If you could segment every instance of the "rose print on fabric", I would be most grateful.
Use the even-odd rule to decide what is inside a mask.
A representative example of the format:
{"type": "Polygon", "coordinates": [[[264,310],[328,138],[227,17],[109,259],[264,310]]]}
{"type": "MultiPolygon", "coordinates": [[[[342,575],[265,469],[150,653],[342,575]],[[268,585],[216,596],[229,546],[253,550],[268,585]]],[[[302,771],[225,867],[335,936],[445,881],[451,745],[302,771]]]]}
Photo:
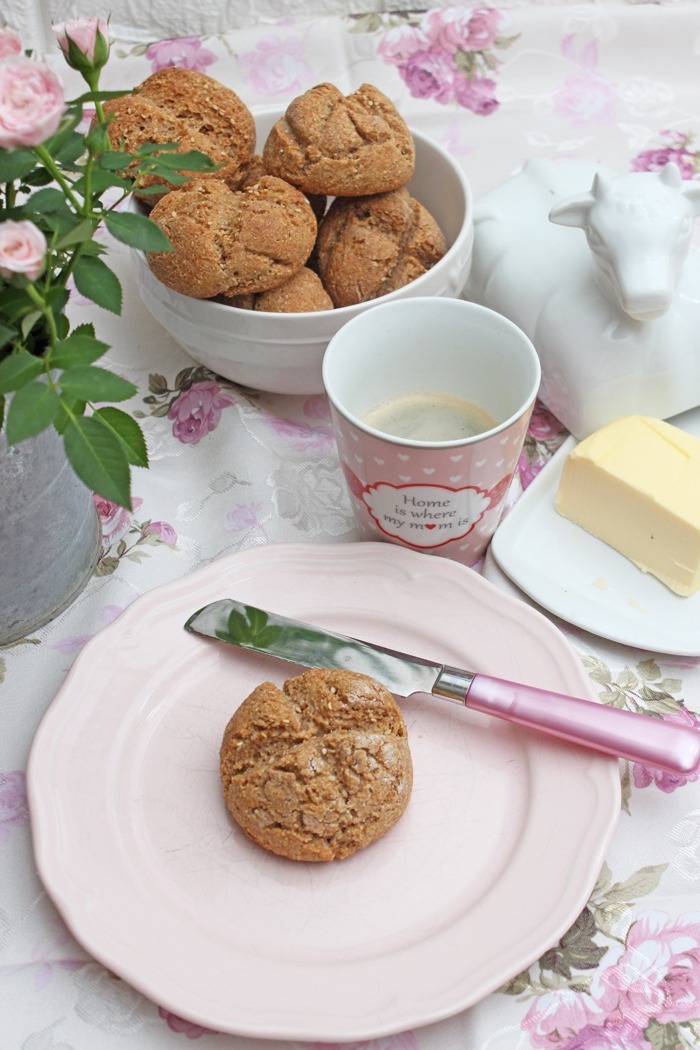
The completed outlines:
{"type": "Polygon", "coordinates": [[[632,161],[631,170],[657,172],[663,169],[667,163],[674,162],[679,168],[683,179],[700,179],[700,153],[692,146],[693,138],[691,134],[678,131],[662,130],[659,134],[660,144],[656,147],[641,151],[632,161]]]}
{"type": "Polygon", "coordinates": [[[315,82],[314,71],[304,57],[304,43],[303,38],[291,35],[286,37],[268,37],[258,41],[253,51],[241,54],[238,61],[245,80],[256,93],[273,97],[281,95],[287,96],[303,92],[315,82]]]}
{"type": "Polygon", "coordinates": [[[696,1047],[700,1038],[700,912],[673,917],[663,911],[637,912],[636,898],[656,890],[666,865],[641,868],[623,882],[613,882],[609,867],[605,864],[588,904],[570,930],[538,962],[501,989],[505,993],[532,1000],[520,1026],[531,1047],[543,1050],[648,1050],[696,1047]]]}
{"type": "Polygon", "coordinates": [[[23,770],[12,770],[7,772],[0,771],[0,846],[9,839],[13,828],[26,825],[29,821],[29,815],[26,788],[26,779],[23,770]]]}
{"type": "Polygon", "coordinates": [[[146,50],[146,58],[150,61],[153,72],[170,67],[176,67],[192,69],[204,73],[209,66],[216,61],[216,55],[202,45],[202,41],[197,37],[184,37],[176,39],[167,39],[150,44],[146,50]]]}
{"type": "MultiPolygon", "coordinates": [[[[143,399],[153,416],[166,417],[172,421],[172,434],[183,444],[196,445],[219,426],[223,410],[236,404],[238,399],[230,391],[237,388],[233,384],[217,376],[206,368],[199,366],[184,369],[178,373],[171,388],[164,376],[155,373],[149,376],[149,394],[143,399]]],[[[138,411],[133,414],[138,418],[144,414],[138,411]]]]}
{"type": "Polygon", "coordinates": [[[334,448],[334,436],[332,427],[328,424],[313,427],[307,424],[273,416],[269,416],[267,421],[272,430],[292,448],[297,451],[316,451],[322,453],[328,453],[334,448]]]}
{"type": "Polygon", "coordinates": [[[225,519],[225,526],[227,530],[233,531],[258,530],[265,542],[270,542],[262,520],[259,515],[263,505],[255,501],[254,503],[240,503],[227,513],[225,519]]]}
{"type": "Polygon", "coordinates": [[[195,383],[179,395],[172,404],[167,417],[173,421],[173,435],[184,444],[197,444],[209,433],[216,429],[220,421],[222,409],[236,403],[230,396],[222,392],[221,387],[215,380],[195,383]]]}
{"type": "Polygon", "coordinates": [[[536,401],[529,423],[524,445],[518,461],[517,469],[522,489],[526,489],[567,437],[568,433],[559,421],[540,401],[536,401]]]}
{"type": "Polygon", "coordinates": [[[99,576],[109,575],[115,571],[122,559],[140,562],[147,553],[145,548],[162,545],[176,550],[177,532],[168,522],[147,520],[139,522],[133,513],[142,506],[143,500],[137,496],[132,500],[133,508],[131,512],[115,503],[98,496],[93,497],[99,515],[102,528],[102,551],[95,572],[99,576]]]}
{"type": "Polygon", "coordinates": [[[615,118],[619,94],[614,86],[607,83],[597,71],[598,58],[597,41],[586,42],[577,53],[575,45],[575,36],[571,34],[564,37],[561,48],[563,56],[578,68],[566,78],[563,86],[553,95],[554,113],[573,125],[592,123],[604,124],[612,122],[615,118]]]}
{"type": "MultiPolygon", "coordinates": [[[[612,671],[600,658],[584,654],[582,659],[588,674],[601,688],[598,694],[603,703],[653,717],[675,722],[700,729],[700,721],[694,713],[687,709],[682,700],[673,695],[681,691],[682,685],[681,680],[664,675],[658,662],[652,658],[640,661],[632,667],[626,665],[615,678],[612,671]]],[[[653,785],[668,794],[690,782],[698,780],[700,771],[686,775],[666,773],[636,763],[624,762],[622,766],[622,802],[624,811],[629,812],[632,787],[643,788],[653,785]]]]}
{"type": "Polygon", "coordinates": [[[209,1034],[220,1034],[213,1030],[202,1026],[194,1022],[186,1020],[171,1012],[159,1007],[158,1013],[172,1031],[183,1034],[190,1039],[196,1039],[209,1034]]]}
{"type": "Polygon", "coordinates": [[[431,10],[420,15],[389,16],[402,19],[384,34],[377,47],[378,55],[395,68],[414,98],[433,100],[441,104],[455,104],[481,116],[487,116],[498,108],[495,75],[500,63],[495,51],[511,45],[516,38],[501,35],[506,15],[496,8],[447,7],[437,10],[431,10]]]}

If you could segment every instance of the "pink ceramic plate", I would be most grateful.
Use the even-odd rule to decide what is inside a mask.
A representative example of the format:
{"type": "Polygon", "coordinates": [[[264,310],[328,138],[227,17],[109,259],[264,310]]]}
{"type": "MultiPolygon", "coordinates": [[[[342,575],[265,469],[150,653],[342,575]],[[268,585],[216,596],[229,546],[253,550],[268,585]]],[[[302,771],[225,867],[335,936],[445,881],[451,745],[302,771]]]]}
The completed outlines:
{"type": "Polygon", "coordinates": [[[586,904],[620,812],[617,762],[428,697],[403,702],[415,767],[413,798],[403,818],[383,839],[345,861],[314,865],[284,861],[251,844],[230,821],[218,785],[218,747],[229,715],[255,684],[267,678],[283,682],[285,666],[185,633],[182,623],[192,611],[225,595],[406,651],[557,690],[592,695],[588,680],[568,643],[546,619],[459,564],[385,544],[275,545],[226,558],[146,594],[86,646],[39,727],[31,753],[28,778],[36,859],[42,879],[73,934],[93,956],[161,1006],[214,1030],[261,1037],[318,1040],[354,1040],[384,1035],[451,1016],[499,987],[556,942],[586,904]]]}

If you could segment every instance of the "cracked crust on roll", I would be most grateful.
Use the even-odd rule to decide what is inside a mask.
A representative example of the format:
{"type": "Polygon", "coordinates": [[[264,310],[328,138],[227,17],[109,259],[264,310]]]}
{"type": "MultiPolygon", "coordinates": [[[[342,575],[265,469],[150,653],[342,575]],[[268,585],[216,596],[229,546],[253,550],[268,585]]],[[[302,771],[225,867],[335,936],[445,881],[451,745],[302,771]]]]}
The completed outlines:
{"type": "Polygon", "coordinates": [[[344,670],[313,669],[286,681],[282,689],[268,681],[261,684],[243,701],[226,726],[220,752],[221,779],[226,805],[235,821],[254,842],[277,855],[300,861],[328,861],[347,857],[383,836],[404,813],[412,791],[412,765],[405,723],[394,698],[384,686],[368,676],[344,670]]]}
{"type": "MultiPolygon", "coordinates": [[[[250,161],[254,153],[256,133],[253,115],[236,93],[211,77],[192,69],[169,67],[155,72],[134,89],[133,93],[104,103],[105,114],[109,116],[108,133],[113,148],[133,152],[146,143],[178,143],[177,153],[200,150],[221,167],[213,173],[192,173],[195,177],[222,180],[233,186],[239,177],[239,173],[250,161]]],[[[142,179],[141,186],[162,185],[164,194],[172,187],[158,176],[149,176],[142,179]]],[[[151,203],[158,197],[149,194],[145,200],[151,203]]]]}
{"type": "Polygon", "coordinates": [[[363,198],[336,198],[321,222],[314,254],[314,265],[335,306],[340,307],[369,301],[406,285],[429,270],[446,252],[446,243],[443,233],[428,210],[411,196],[405,187],[395,191],[363,198]]]}
{"type": "Polygon", "coordinates": [[[277,288],[255,295],[238,296],[230,299],[231,305],[243,309],[254,310],[260,312],[289,312],[293,313],[308,312],[316,312],[333,309],[333,302],[325,290],[318,275],[307,267],[303,267],[277,288]]]}
{"type": "Polygon", "coordinates": [[[234,192],[223,182],[212,180],[190,182],[171,192],[158,202],[150,216],[161,228],[172,244],[173,252],[147,253],[148,264],[157,278],[168,287],[196,298],[209,298],[263,292],[281,285],[306,263],[315,242],[317,223],[311,206],[303,194],[282,180],[266,176],[244,190],[234,192]]]}
{"type": "Polygon", "coordinates": [[[357,196],[385,192],[405,185],[413,175],[415,162],[415,146],[409,129],[391,100],[372,85],[364,84],[352,94],[344,96],[333,84],[318,85],[292,101],[283,117],[272,128],[263,148],[263,161],[267,171],[294,184],[307,193],[335,196],[357,196]]]}

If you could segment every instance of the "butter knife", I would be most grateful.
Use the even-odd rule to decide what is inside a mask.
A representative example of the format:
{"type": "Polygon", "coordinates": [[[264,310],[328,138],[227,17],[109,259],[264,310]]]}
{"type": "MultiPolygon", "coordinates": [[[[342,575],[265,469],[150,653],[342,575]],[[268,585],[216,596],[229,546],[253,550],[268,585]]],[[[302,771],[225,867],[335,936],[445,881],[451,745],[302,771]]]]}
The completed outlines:
{"type": "Polygon", "coordinates": [[[700,765],[700,731],[653,717],[603,705],[592,701],[449,666],[331,632],[229,598],[212,602],[189,617],[184,626],[186,630],[305,667],[340,668],[364,673],[382,682],[393,694],[405,697],[415,693],[425,693],[598,751],[679,774],[692,774],[700,765]]]}

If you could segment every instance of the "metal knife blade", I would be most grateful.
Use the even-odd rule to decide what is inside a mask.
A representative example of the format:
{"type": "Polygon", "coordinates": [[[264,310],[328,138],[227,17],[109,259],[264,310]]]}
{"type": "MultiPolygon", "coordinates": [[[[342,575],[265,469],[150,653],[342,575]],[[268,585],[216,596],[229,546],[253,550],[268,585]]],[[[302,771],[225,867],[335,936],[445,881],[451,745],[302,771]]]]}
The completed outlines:
{"type": "Polygon", "coordinates": [[[655,717],[610,707],[588,700],[449,666],[330,631],[231,599],[223,599],[209,604],[191,615],[184,625],[186,630],[305,667],[341,668],[367,674],[383,683],[394,694],[405,697],[415,693],[426,693],[611,755],[688,776],[700,767],[700,731],[655,717]]]}

